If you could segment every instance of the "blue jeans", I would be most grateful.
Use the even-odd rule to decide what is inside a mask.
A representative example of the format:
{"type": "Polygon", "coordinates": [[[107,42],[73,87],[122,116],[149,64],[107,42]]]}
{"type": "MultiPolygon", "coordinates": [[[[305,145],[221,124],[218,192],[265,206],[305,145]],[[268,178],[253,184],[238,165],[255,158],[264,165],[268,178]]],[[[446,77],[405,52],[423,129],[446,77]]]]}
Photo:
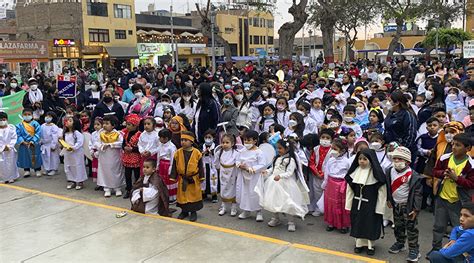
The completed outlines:
{"type": "Polygon", "coordinates": [[[462,255],[457,257],[453,259],[447,258],[442,255],[441,252],[437,251],[432,251],[429,257],[430,262],[433,263],[460,263],[465,262],[464,258],[462,255]]]}

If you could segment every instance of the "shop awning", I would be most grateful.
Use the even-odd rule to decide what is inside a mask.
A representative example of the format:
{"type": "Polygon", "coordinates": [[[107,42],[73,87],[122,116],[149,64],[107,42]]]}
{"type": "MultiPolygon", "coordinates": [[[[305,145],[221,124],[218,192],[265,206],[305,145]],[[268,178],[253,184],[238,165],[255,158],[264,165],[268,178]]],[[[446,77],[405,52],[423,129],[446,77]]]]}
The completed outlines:
{"type": "Polygon", "coordinates": [[[111,58],[136,58],[140,57],[138,55],[137,48],[135,47],[106,47],[106,50],[110,57],[111,58]]]}

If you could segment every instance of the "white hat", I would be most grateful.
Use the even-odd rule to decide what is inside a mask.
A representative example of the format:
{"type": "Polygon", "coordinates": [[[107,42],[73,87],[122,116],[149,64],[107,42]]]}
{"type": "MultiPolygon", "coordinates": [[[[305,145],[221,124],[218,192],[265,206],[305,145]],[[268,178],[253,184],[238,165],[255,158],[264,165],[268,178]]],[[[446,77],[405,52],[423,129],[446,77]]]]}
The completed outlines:
{"type": "Polygon", "coordinates": [[[391,157],[394,158],[399,158],[404,160],[408,162],[411,162],[411,151],[407,148],[403,146],[399,146],[401,147],[397,147],[391,154],[391,157]]]}

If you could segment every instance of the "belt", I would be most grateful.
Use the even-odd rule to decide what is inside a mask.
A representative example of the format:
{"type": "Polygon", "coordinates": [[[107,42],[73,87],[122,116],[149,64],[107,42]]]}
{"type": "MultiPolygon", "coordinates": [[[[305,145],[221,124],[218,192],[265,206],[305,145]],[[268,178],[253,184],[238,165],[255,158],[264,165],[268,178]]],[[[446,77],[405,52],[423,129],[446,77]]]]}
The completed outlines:
{"type": "Polygon", "coordinates": [[[190,184],[194,183],[194,179],[193,178],[194,176],[199,174],[200,173],[195,173],[195,174],[187,176],[185,175],[180,175],[182,174],[178,175],[182,178],[182,191],[185,192],[187,188],[188,183],[190,184]]]}
{"type": "Polygon", "coordinates": [[[231,165],[227,165],[220,163],[221,167],[226,168],[232,168],[236,166],[235,163],[231,165]]]}

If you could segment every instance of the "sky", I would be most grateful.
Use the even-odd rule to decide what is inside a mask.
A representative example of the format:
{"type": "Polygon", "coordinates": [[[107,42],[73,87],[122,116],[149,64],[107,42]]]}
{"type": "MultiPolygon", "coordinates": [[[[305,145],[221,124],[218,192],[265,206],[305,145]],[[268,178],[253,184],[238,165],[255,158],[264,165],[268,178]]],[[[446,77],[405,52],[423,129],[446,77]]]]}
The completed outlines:
{"type": "MultiPolygon", "coordinates": [[[[153,3],[155,4],[155,9],[160,10],[164,9],[169,10],[170,8],[171,2],[173,2],[173,8],[174,12],[179,13],[184,13],[195,10],[195,3],[199,3],[204,6],[207,2],[206,0],[135,0],[136,13],[147,10],[148,4],[153,3]]],[[[292,0],[275,0],[278,2],[276,12],[274,13],[275,23],[275,36],[278,36],[277,30],[279,29],[281,25],[288,21],[292,20],[292,16],[287,13],[289,7],[291,6],[292,0]]],[[[367,27],[367,38],[370,39],[374,33],[382,33],[382,24],[378,23],[367,27]]],[[[364,27],[359,32],[358,39],[365,39],[364,27]]],[[[228,0],[210,0],[215,4],[222,2],[226,3],[228,0]]],[[[305,36],[308,37],[308,27],[306,24],[305,29],[305,36]]],[[[313,30],[316,34],[321,35],[320,31],[313,28],[313,30]]],[[[301,29],[297,36],[302,36],[302,31],[301,29]]],[[[459,27],[462,25],[455,25],[459,27]]]]}

